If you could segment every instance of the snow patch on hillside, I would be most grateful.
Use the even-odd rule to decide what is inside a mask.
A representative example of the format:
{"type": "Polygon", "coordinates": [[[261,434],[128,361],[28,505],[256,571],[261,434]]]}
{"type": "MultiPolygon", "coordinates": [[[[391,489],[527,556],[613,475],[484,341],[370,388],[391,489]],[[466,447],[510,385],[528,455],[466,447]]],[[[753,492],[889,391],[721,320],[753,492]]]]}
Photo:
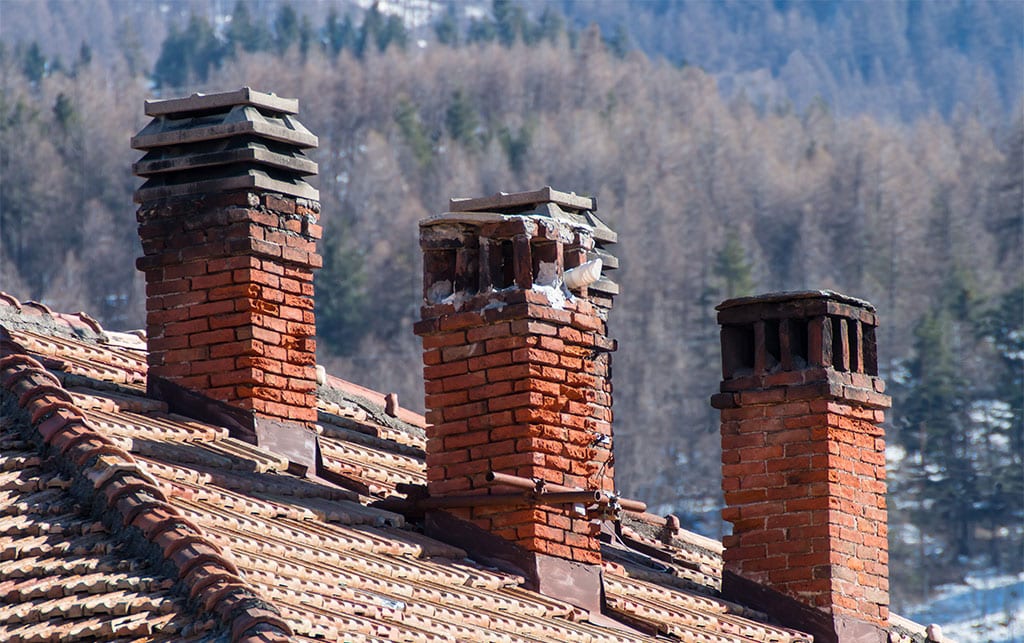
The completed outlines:
{"type": "Polygon", "coordinates": [[[936,596],[926,604],[906,611],[905,617],[922,624],[936,623],[942,626],[944,638],[959,643],[1024,643],[1024,574],[1010,575],[993,572],[968,576],[964,584],[941,586],[936,596]]]}

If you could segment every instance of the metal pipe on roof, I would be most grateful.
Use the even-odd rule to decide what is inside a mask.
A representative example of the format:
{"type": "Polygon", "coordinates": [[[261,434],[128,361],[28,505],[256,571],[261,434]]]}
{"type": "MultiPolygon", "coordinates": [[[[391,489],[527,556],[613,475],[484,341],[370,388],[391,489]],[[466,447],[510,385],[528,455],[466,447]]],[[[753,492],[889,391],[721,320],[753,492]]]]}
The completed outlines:
{"type": "MultiPolygon", "coordinates": [[[[540,491],[545,497],[553,494],[576,493],[582,490],[546,482],[542,480],[536,481],[526,478],[493,471],[485,473],[485,480],[492,484],[510,486],[527,490],[540,491]]],[[[625,510],[637,513],[642,513],[646,511],[647,507],[646,503],[640,501],[618,497],[604,492],[598,492],[597,502],[601,504],[616,504],[625,510]]]]}
{"type": "Polygon", "coordinates": [[[647,507],[646,503],[640,501],[623,498],[620,497],[615,499],[620,507],[624,510],[638,513],[642,513],[646,511],[647,507]]]}
{"type": "Polygon", "coordinates": [[[579,503],[586,504],[601,503],[603,500],[603,494],[599,491],[574,491],[570,492],[544,492],[536,495],[537,502],[543,504],[575,504],[579,503]]]}
{"type": "Polygon", "coordinates": [[[551,483],[541,480],[534,480],[518,476],[492,471],[485,473],[485,480],[490,483],[497,485],[509,486],[534,491],[542,491],[557,493],[582,491],[581,489],[564,486],[551,483]]]}
{"type": "Polygon", "coordinates": [[[427,498],[414,502],[420,509],[435,509],[486,506],[506,506],[520,504],[526,505],[545,504],[553,505],[560,504],[575,504],[579,503],[588,504],[599,503],[603,501],[603,493],[596,491],[573,491],[553,493],[534,493],[486,495],[469,495],[427,498]]]}

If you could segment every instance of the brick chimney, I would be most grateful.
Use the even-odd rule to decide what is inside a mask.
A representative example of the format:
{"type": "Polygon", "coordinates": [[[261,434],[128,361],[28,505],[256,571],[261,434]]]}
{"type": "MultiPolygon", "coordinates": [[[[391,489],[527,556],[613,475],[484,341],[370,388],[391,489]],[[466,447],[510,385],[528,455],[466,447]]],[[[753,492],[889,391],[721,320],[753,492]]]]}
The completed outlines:
{"type": "Polygon", "coordinates": [[[601,561],[597,525],[579,505],[548,503],[539,495],[538,502],[510,504],[500,499],[517,490],[495,482],[489,471],[538,482],[551,491],[613,492],[610,357],[616,342],[607,336],[607,315],[618,287],[604,275],[618,264],[603,248],[617,236],[594,216],[595,200],[546,188],[537,191],[475,199],[452,199],[450,212],[421,221],[420,243],[424,254],[424,306],[414,331],[423,338],[428,431],[427,474],[430,499],[448,513],[538,555],[594,566],[601,561]]]}
{"type": "Polygon", "coordinates": [[[147,152],[132,168],[146,182],[134,193],[143,253],[136,266],[146,274],[149,393],[182,408],[202,408],[191,392],[226,403],[239,413],[234,416],[243,437],[264,445],[299,440],[309,446],[309,432],[274,431],[284,425],[307,427],[316,421],[313,270],[323,265],[315,246],[320,234],[318,192],[303,179],[317,173],[317,166],[302,153],[318,142],[296,119],[298,101],[245,89],[231,92],[146,102],[146,114],[154,118],[132,141],[132,147],[147,152]]]}
{"type": "Polygon", "coordinates": [[[889,612],[887,530],[883,413],[891,404],[877,370],[875,309],[869,303],[828,291],[775,294],[727,301],[719,306],[724,381],[711,403],[722,412],[724,519],[733,524],[733,534],[725,538],[723,591],[726,595],[764,598],[759,607],[792,625],[808,628],[808,618],[816,624],[815,634],[829,641],[885,641],[889,612]],[[801,612],[776,592],[814,609],[798,619],[786,615],[801,612]]]}

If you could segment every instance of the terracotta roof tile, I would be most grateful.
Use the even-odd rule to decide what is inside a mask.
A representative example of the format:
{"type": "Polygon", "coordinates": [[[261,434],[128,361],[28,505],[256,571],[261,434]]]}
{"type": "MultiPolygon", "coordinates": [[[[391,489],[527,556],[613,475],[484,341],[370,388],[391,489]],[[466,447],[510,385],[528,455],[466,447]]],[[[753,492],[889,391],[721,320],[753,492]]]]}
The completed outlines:
{"type": "Polygon", "coordinates": [[[764,623],[764,616],[717,598],[721,564],[720,553],[673,533],[670,546],[644,530],[643,523],[623,524],[622,541],[611,540],[603,547],[606,591],[611,612],[638,630],[525,589],[523,578],[468,561],[465,551],[423,535],[401,515],[369,506],[379,498],[402,497],[400,486],[425,484],[423,417],[401,410],[393,416],[384,412],[384,396],[329,376],[319,391],[320,445],[325,464],[348,488],[290,475],[286,459],[229,436],[227,429],[169,413],[166,404],[145,398],[145,356],[126,339],[115,345],[101,328],[70,329],[67,321],[43,309],[0,298],[4,360],[0,362],[0,402],[16,416],[0,424],[0,596],[0,639],[49,640],[66,635],[106,639],[283,641],[287,640],[420,641],[649,641],[653,631],[691,641],[808,641],[807,636],[764,623]]]}

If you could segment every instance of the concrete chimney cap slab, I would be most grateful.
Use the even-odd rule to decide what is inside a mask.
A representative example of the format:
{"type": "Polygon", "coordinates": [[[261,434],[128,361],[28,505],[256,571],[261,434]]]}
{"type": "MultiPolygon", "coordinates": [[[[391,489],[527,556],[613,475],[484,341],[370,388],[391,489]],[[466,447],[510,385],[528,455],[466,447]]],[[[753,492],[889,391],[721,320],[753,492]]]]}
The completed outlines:
{"type": "Polygon", "coordinates": [[[574,210],[595,210],[597,205],[595,198],[580,196],[575,193],[562,192],[547,186],[538,190],[525,192],[511,193],[500,192],[491,196],[475,198],[459,197],[451,197],[449,208],[451,212],[496,211],[500,212],[505,210],[527,208],[544,203],[552,203],[574,210]]]}
{"type": "Polygon", "coordinates": [[[249,87],[243,87],[234,91],[209,94],[195,93],[188,97],[171,99],[149,100],[145,101],[145,114],[149,116],[166,116],[183,117],[192,116],[196,113],[221,110],[238,105],[251,105],[271,112],[294,115],[298,113],[298,99],[285,98],[279,97],[272,93],[266,93],[253,90],[249,87]]]}
{"type": "Polygon", "coordinates": [[[875,306],[866,301],[830,290],[809,290],[805,291],[782,292],[748,297],[735,298],[727,300],[716,306],[716,310],[721,311],[728,309],[757,304],[778,303],[802,300],[829,300],[852,305],[874,312],[875,306]]]}

